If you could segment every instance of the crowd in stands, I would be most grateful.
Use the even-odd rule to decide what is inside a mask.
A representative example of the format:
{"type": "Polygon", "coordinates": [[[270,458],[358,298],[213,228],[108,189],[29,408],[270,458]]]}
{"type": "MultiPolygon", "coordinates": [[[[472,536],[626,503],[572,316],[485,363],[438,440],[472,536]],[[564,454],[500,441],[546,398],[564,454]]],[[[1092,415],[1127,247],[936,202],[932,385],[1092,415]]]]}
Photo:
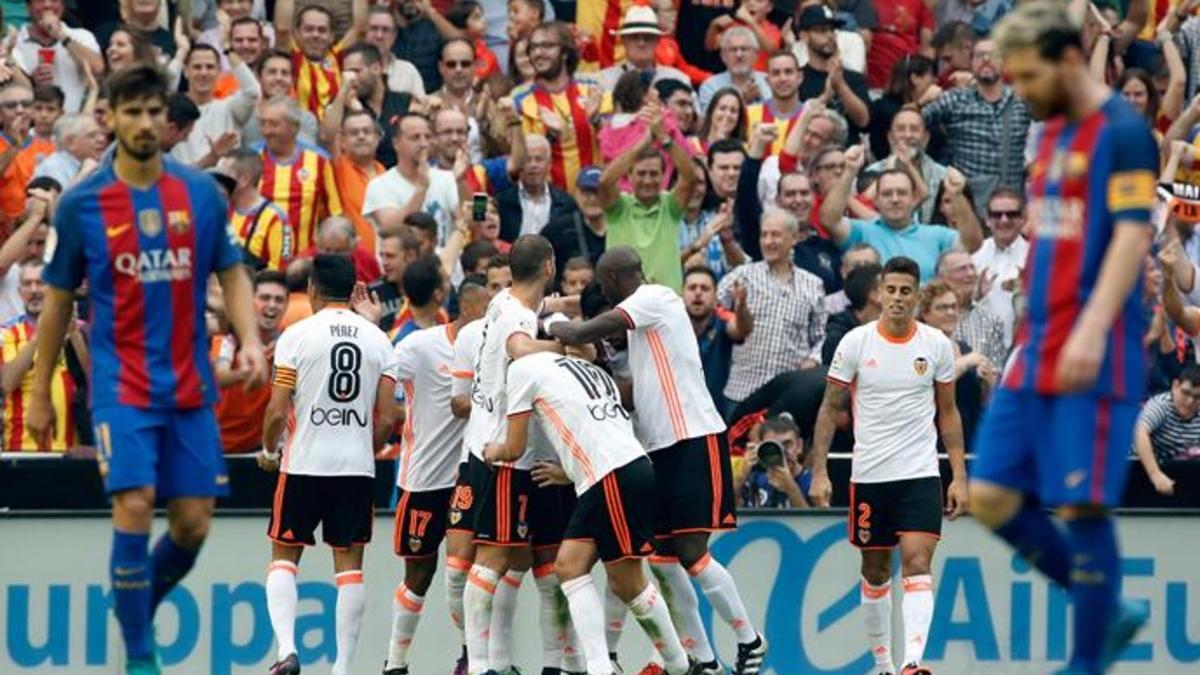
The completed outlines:
{"type": "MultiPolygon", "coordinates": [[[[1023,198],[1042,125],[1007,83],[990,30],[1019,0],[97,0],[3,0],[5,35],[0,47],[0,383],[4,395],[2,449],[10,452],[67,451],[89,446],[87,291],[77,293],[77,318],[55,374],[56,433],[53,448],[40,447],[22,424],[42,296],[41,268],[54,244],[53,221],[59,195],[112,158],[105,76],[132,63],[157,63],[173,83],[162,147],[174,160],[208,170],[228,195],[230,229],[254,278],[257,321],[264,345],[311,311],[305,291],[314,252],[350,255],[362,282],[353,304],[398,342],[414,331],[457,316],[457,287],[472,281],[494,292],[510,283],[506,252],[517,236],[540,232],[555,247],[559,294],[583,294],[605,247],[628,244],[641,255],[647,280],[679,291],[693,322],[709,388],[729,423],[743,506],[804,506],[808,476],[805,459],[827,367],[841,335],[878,317],[880,266],[900,254],[919,263],[923,285],[918,318],[949,336],[957,349],[958,397],[968,444],[1011,350],[1023,310],[1020,278],[1036,220],[1023,198]]],[[[1162,167],[1156,257],[1147,257],[1143,293],[1152,327],[1144,342],[1156,357],[1134,454],[1161,493],[1171,493],[1170,462],[1200,458],[1200,372],[1191,336],[1200,331],[1200,0],[1074,0],[1094,73],[1143,114],[1159,138],[1162,167]]],[[[229,454],[256,450],[269,388],[245,391],[231,365],[239,347],[225,325],[219,288],[213,286],[208,309],[223,438],[229,454]]],[[[1086,171],[1088,158],[1065,154],[1055,171],[1086,171]]]]}

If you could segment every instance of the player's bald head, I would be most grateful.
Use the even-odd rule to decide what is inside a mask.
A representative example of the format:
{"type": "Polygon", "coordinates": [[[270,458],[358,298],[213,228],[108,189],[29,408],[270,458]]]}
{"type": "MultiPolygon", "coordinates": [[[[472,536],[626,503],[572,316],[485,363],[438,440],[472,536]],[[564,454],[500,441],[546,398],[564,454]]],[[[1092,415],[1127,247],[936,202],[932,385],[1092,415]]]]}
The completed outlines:
{"type": "Polygon", "coordinates": [[[596,276],[606,298],[615,305],[631,295],[642,284],[643,278],[642,262],[639,255],[633,248],[626,246],[620,246],[607,250],[598,260],[596,268],[596,276]]]}

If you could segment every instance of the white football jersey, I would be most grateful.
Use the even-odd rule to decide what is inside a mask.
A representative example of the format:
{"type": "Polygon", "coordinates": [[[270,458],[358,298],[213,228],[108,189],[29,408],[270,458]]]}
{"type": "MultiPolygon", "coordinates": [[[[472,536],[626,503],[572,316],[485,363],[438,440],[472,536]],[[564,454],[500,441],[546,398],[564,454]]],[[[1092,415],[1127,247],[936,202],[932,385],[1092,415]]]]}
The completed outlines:
{"type": "Polygon", "coordinates": [[[634,435],[629,413],[621,405],[619,392],[611,377],[597,366],[576,358],[546,352],[525,356],[512,363],[508,371],[508,417],[531,414],[575,486],[576,494],[581,495],[611,472],[645,455],[645,451],[634,435]]]}
{"type": "MultiPolygon", "coordinates": [[[[452,397],[470,396],[473,383],[475,362],[482,346],[484,319],[479,319],[464,326],[455,340],[452,367],[453,380],[451,393],[452,397]]],[[[472,421],[469,415],[464,428],[464,432],[460,444],[460,463],[466,462],[470,453],[466,440],[470,433],[472,421]]],[[[483,418],[476,418],[475,424],[483,425],[483,418]]]]}
{"type": "Polygon", "coordinates": [[[682,299],[671,289],[663,285],[644,284],[615,308],[625,316],[629,326],[629,360],[632,373],[638,437],[650,453],[682,441],[725,431],[726,425],[716,409],[706,385],[696,337],[682,299]]]}
{"type": "Polygon", "coordinates": [[[374,476],[373,419],[378,384],[381,377],[396,380],[394,357],[390,340],[376,325],[342,306],[322,310],[290,326],[278,339],[274,359],[277,385],[291,386],[294,391],[281,467],[283,473],[321,476],[374,476]]]}
{"type": "Polygon", "coordinates": [[[396,485],[407,491],[425,491],[449,488],[455,484],[466,420],[454,417],[450,412],[456,334],[455,325],[451,323],[427,328],[411,334],[395,347],[397,377],[404,394],[407,410],[401,441],[396,485]]]}
{"type": "Polygon", "coordinates": [[[941,331],[918,322],[909,338],[900,340],[884,335],[877,320],[851,330],[843,337],[832,360],[826,377],[851,387],[855,443],[852,462],[851,481],[862,483],[886,482],[938,475],[935,383],[952,384],[955,380],[953,344],[941,331]]]}
{"type": "MultiPolygon", "coordinates": [[[[507,371],[511,361],[507,349],[509,338],[517,334],[524,334],[536,339],[537,331],[537,317],[535,312],[524,305],[507,290],[503,290],[491,300],[484,320],[483,339],[473,367],[472,409],[464,440],[468,451],[482,459],[483,447],[490,442],[504,442],[507,432],[507,371]]],[[[525,470],[531,469],[534,459],[527,453],[520,461],[513,463],[514,467],[525,470]]]]}

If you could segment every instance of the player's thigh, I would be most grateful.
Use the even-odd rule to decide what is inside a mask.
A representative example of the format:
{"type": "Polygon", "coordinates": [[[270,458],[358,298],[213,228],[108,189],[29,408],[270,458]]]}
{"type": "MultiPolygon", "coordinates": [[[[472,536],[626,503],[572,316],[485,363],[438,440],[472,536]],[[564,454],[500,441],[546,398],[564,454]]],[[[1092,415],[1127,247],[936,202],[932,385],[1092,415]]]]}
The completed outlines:
{"type": "Polygon", "coordinates": [[[322,515],[322,540],[335,549],[347,549],[364,546],[371,541],[374,519],[374,479],[366,476],[337,476],[333,477],[322,477],[323,502],[326,506],[322,515]]]}
{"type": "Polygon", "coordinates": [[[656,532],[661,536],[732,529],[736,527],[736,515],[727,441],[723,433],[685,440],[655,452],[651,457],[656,478],[656,532]]]}
{"type": "Polygon", "coordinates": [[[942,527],[944,506],[942,481],[938,475],[901,481],[895,485],[895,506],[890,518],[897,535],[902,539],[910,537],[936,541],[940,539],[942,527]]]}
{"type": "Polygon", "coordinates": [[[325,493],[320,484],[320,477],[279,473],[271,507],[271,515],[267,529],[268,538],[278,545],[295,547],[316,545],[315,530],[322,521],[327,503],[325,493]]]}
{"type": "Polygon", "coordinates": [[[178,410],[170,413],[164,448],[161,454],[159,470],[160,496],[167,499],[178,497],[218,497],[229,495],[229,479],[215,415],[211,406],[188,410],[178,410]]]}
{"type": "Polygon", "coordinates": [[[863,551],[876,550],[891,550],[899,543],[899,533],[893,518],[898,508],[900,491],[897,487],[898,482],[860,483],[850,483],[849,525],[848,531],[851,544],[863,551]]]}
{"type": "Polygon", "coordinates": [[[615,595],[624,602],[629,603],[644,591],[649,582],[645,575],[644,567],[640,559],[632,559],[628,558],[605,563],[606,576],[610,587],[615,595]]]}
{"type": "Polygon", "coordinates": [[[1040,473],[1039,498],[1045,506],[1090,505],[1112,507],[1119,505],[1128,475],[1129,463],[1128,457],[1138,413],[1137,404],[1107,398],[1079,395],[1052,398],[1049,402],[1049,413],[1045,422],[1049,429],[1040,452],[1043,469],[1040,473]]]}
{"type": "Polygon", "coordinates": [[[1044,421],[1038,418],[1043,412],[1037,396],[1000,388],[995,392],[986,410],[975,438],[974,459],[970,468],[970,475],[973,482],[979,481],[1024,494],[1035,494],[1037,489],[1038,462],[1037,437],[1044,432],[1044,421]]]}
{"type": "Polygon", "coordinates": [[[438,549],[446,535],[448,512],[455,487],[435,490],[421,491],[400,490],[393,525],[393,550],[396,555],[403,558],[436,558],[438,549]]]}
{"type": "Polygon", "coordinates": [[[624,559],[639,559],[654,553],[652,505],[655,482],[654,472],[647,458],[640,458],[609,473],[580,496],[573,516],[565,535],[567,539],[587,539],[594,542],[599,559],[606,563],[624,559]]]}
{"type": "Polygon", "coordinates": [[[530,544],[529,510],[530,493],[533,488],[530,472],[503,466],[492,471],[477,504],[474,531],[476,544],[497,547],[526,547],[530,544]]]}
{"type": "Polygon", "coordinates": [[[532,485],[530,491],[529,525],[531,532],[531,543],[535,556],[534,564],[537,565],[537,554],[541,551],[554,551],[562,542],[566,528],[576,507],[576,498],[573,485],[565,486],[549,486],[543,487],[532,485]]]}
{"type": "Polygon", "coordinates": [[[132,489],[150,487],[158,496],[159,472],[161,454],[164,448],[167,424],[164,413],[125,406],[102,406],[92,410],[98,454],[98,463],[107,493],[113,494],[132,489]]]}

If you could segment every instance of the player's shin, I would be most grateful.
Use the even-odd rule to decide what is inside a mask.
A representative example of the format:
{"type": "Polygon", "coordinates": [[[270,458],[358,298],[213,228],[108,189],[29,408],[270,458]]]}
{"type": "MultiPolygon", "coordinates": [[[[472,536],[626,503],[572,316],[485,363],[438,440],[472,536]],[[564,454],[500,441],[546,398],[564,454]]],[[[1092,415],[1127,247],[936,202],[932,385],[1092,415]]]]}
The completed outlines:
{"type": "Polygon", "coordinates": [[[671,616],[664,601],[652,584],[647,583],[642,592],[627,604],[630,611],[663,659],[668,673],[675,675],[686,672],[689,666],[687,654],[671,621],[671,616]]]}
{"type": "Polygon", "coordinates": [[[199,548],[189,548],[175,542],[169,532],[163,534],[155,545],[151,555],[151,567],[153,571],[151,610],[151,617],[163,599],[193,567],[199,552],[199,548]]]}
{"type": "Polygon", "coordinates": [[[150,629],[151,617],[151,597],[152,593],[148,554],[149,534],[125,532],[114,530],[110,569],[114,609],[130,660],[145,660],[153,657],[153,643],[150,629]]]}
{"type": "Polygon", "coordinates": [[[608,675],[612,672],[604,637],[603,605],[590,573],[562,583],[562,590],[569,604],[571,618],[583,647],[589,675],[593,674],[608,675]]]}
{"type": "Polygon", "coordinates": [[[565,612],[567,616],[563,616],[567,601],[560,588],[559,579],[555,573],[553,561],[533,568],[534,579],[539,593],[540,612],[539,616],[543,650],[543,666],[549,668],[560,668],[567,639],[567,626],[569,619],[569,611],[565,612]]]}
{"type": "Polygon", "coordinates": [[[902,604],[902,614],[904,623],[905,645],[904,664],[921,664],[932,618],[933,606],[932,577],[928,575],[914,575],[903,578],[904,592],[902,604]]]}
{"type": "Polygon", "coordinates": [[[650,560],[652,573],[662,589],[662,596],[669,608],[669,614],[678,632],[678,636],[687,652],[703,663],[709,663],[716,659],[699,613],[699,599],[687,573],[676,558],[663,556],[652,556],[650,560]]]}
{"type": "Polygon", "coordinates": [[[611,655],[617,653],[619,643],[628,611],[627,605],[613,592],[611,584],[606,584],[604,600],[607,648],[611,655]]]}
{"type": "Polygon", "coordinates": [[[757,640],[757,633],[749,618],[733,578],[726,568],[706,553],[702,558],[688,569],[688,573],[696,580],[715,610],[733,629],[739,643],[749,643],[757,640]]]}
{"type": "Polygon", "coordinates": [[[865,616],[866,632],[876,666],[886,672],[891,672],[894,668],[891,651],[891,642],[892,638],[891,623],[892,603],[890,582],[880,585],[873,585],[864,578],[860,587],[860,600],[865,616]]]}
{"type": "Polygon", "coordinates": [[[1073,604],[1074,652],[1070,662],[1072,668],[1087,672],[1099,672],[1109,626],[1116,616],[1120,586],[1120,564],[1114,522],[1106,516],[1071,519],[1066,524],[1073,552],[1070,576],[1072,584],[1070,588],[1073,604]]]}
{"type": "Polygon", "coordinates": [[[500,577],[498,573],[482,565],[473,565],[468,576],[467,583],[464,593],[464,607],[466,642],[468,661],[469,675],[478,675],[489,671],[488,656],[488,645],[493,603],[500,577]]]}
{"type": "Polygon", "coordinates": [[[488,659],[492,668],[502,674],[512,668],[512,626],[516,613],[519,590],[525,571],[510,569],[501,579],[493,599],[493,607],[490,622],[488,644],[488,659]]]}
{"type": "Polygon", "coordinates": [[[413,593],[403,582],[397,588],[394,594],[391,633],[386,668],[400,668],[408,665],[408,652],[419,623],[425,597],[413,593]]]}
{"type": "Polygon", "coordinates": [[[335,574],[337,590],[336,613],[336,645],[337,653],[336,660],[331,670],[331,675],[349,675],[350,665],[353,661],[355,649],[360,632],[362,617],[365,607],[365,593],[362,570],[349,570],[335,574]]]}
{"type": "Polygon", "coordinates": [[[1063,588],[1070,586],[1071,546],[1061,528],[1056,525],[1049,514],[1043,508],[1025,505],[1009,520],[995,529],[995,533],[1006,541],[1031,564],[1053,581],[1063,588]]]}
{"type": "Polygon", "coordinates": [[[269,564],[266,582],[266,592],[269,618],[278,643],[278,659],[282,661],[288,656],[295,653],[294,633],[298,596],[296,579],[297,565],[291,561],[277,560],[269,564]]]}
{"type": "MultiPolygon", "coordinates": [[[[464,592],[468,574],[471,568],[470,561],[457,557],[447,556],[445,568],[445,588],[448,608],[452,622],[459,631],[460,635],[464,635],[464,592]]],[[[465,644],[465,635],[463,639],[465,644]]]]}

